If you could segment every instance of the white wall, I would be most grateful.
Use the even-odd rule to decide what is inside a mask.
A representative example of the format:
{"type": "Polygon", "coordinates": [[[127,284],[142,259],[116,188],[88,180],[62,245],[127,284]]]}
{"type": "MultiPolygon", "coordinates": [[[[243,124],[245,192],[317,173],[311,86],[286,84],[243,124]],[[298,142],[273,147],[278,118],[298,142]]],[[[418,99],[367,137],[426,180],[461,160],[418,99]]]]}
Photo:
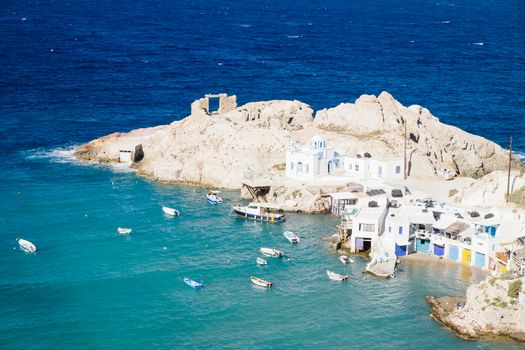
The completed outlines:
{"type": "Polygon", "coordinates": [[[318,162],[316,162],[316,157],[312,154],[305,154],[301,152],[292,152],[288,151],[286,158],[286,176],[291,178],[298,179],[313,179],[317,176],[318,168],[318,162]],[[298,164],[301,163],[301,166],[298,164]]]}
{"type": "Polygon", "coordinates": [[[401,160],[383,161],[372,158],[366,158],[348,157],[347,155],[344,159],[344,169],[346,175],[358,178],[365,178],[388,181],[403,179],[403,161],[401,160]]]}

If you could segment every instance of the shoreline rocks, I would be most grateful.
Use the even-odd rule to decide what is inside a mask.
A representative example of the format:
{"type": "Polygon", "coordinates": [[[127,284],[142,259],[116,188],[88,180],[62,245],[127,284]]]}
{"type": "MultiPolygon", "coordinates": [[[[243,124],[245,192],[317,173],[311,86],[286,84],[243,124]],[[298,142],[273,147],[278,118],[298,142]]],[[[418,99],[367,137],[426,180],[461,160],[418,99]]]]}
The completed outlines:
{"type": "Polygon", "coordinates": [[[466,339],[479,339],[509,338],[519,342],[525,342],[525,304],[523,286],[525,282],[525,277],[509,278],[505,276],[501,278],[489,277],[484,281],[469,287],[465,297],[461,296],[455,297],[441,297],[427,296],[426,300],[430,306],[433,318],[446,327],[452,330],[459,336],[466,339]],[[511,292],[517,285],[520,289],[516,297],[511,292]]]}

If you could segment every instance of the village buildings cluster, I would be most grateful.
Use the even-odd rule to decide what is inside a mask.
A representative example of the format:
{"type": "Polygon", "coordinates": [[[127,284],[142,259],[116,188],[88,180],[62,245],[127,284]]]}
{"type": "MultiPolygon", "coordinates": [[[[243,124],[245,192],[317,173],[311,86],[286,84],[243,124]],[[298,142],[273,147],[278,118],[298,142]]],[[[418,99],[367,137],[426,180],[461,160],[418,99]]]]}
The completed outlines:
{"type": "Polygon", "coordinates": [[[333,148],[327,147],[326,143],[320,136],[314,136],[306,146],[298,147],[293,143],[289,143],[286,158],[286,177],[298,180],[313,180],[320,177],[341,176],[360,182],[360,180],[374,180],[374,187],[366,186],[354,191],[330,193],[330,207],[333,214],[341,218],[341,223],[337,226],[340,242],[355,253],[367,251],[394,257],[401,257],[417,252],[428,254],[440,259],[448,259],[465,265],[478,267],[499,274],[513,270],[525,276],[525,235],[524,218],[519,217],[519,213],[503,211],[497,208],[482,212],[451,206],[443,202],[439,203],[421,193],[411,193],[407,187],[397,188],[387,183],[404,177],[403,159],[375,159],[369,154],[362,154],[353,156],[345,155],[333,148]]]}

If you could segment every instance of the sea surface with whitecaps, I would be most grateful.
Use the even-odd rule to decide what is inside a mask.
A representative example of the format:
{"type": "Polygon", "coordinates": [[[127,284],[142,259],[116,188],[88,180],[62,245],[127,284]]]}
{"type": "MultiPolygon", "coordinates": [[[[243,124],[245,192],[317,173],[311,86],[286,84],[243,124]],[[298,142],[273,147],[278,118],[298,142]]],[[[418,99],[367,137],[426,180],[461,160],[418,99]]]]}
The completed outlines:
{"type": "Polygon", "coordinates": [[[189,103],[207,93],[225,92],[237,95],[239,103],[273,99],[296,99],[311,105],[316,110],[355,100],[360,94],[378,94],[385,89],[404,105],[421,104],[442,120],[505,146],[512,135],[516,152],[525,152],[525,41],[525,6],[522,0],[452,1],[290,1],[93,1],[63,0],[48,1],[6,0],[0,7],[0,349],[435,349],[519,349],[513,342],[463,341],[431,319],[424,296],[464,294],[467,286],[483,277],[479,272],[454,265],[447,269],[423,265],[401,265],[397,278],[382,280],[360,274],[367,262],[357,257],[355,263],[344,267],[320,237],[332,234],[338,219],[330,215],[303,216],[291,215],[283,225],[248,222],[230,217],[230,206],[240,201],[238,191],[224,191],[225,204],[215,206],[207,204],[203,188],[155,184],[124,168],[76,163],[71,156],[71,147],[110,133],[169,123],[189,115],[189,103]],[[254,262],[262,245],[285,251],[284,259],[272,259],[262,268],[254,262]],[[16,236],[32,241],[39,249],[34,255],[16,250],[16,236]],[[347,283],[330,282],[325,274],[327,269],[351,275],[347,283]],[[275,283],[271,290],[256,288],[249,282],[252,274],[275,283]],[[288,229],[302,237],[299,245],[291,246],[281,234],[288,229]],[[205,287],[195,291],[182,282],[184,276],[203,282],[205,287]],[[168,217],[160,210],[163,205],[179,208],[181,217],[168,217]],[[116,227],[132,227],[131,235],[118,235],[116,227]]]}

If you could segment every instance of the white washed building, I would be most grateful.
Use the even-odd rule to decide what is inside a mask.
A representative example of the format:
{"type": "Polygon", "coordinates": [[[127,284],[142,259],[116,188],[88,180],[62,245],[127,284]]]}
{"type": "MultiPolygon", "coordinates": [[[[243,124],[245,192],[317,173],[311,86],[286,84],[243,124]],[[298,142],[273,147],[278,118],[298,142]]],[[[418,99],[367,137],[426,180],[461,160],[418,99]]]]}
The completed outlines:
{"type": "Polygon", "coordinates": [[[395,158],[389,159],[379,159],[358,155],[354,157],[350,156],[344,156],[344,171],[345,175],[361,179],[370,179],[386,181],[399,180],[403,179],[403,160],[395,158]]]}
{"type": "Polygon", "coordinates": [[[338,152],[333,148],[326,147],[326,142],[319,136],[314,136],[309,143],[301,148],[297,148],[293,142],[290,142],[286,153],[286,176],[292,178],[300,180],[312,180],[319,177],[342,173],[342,160],[338,152]]]}

